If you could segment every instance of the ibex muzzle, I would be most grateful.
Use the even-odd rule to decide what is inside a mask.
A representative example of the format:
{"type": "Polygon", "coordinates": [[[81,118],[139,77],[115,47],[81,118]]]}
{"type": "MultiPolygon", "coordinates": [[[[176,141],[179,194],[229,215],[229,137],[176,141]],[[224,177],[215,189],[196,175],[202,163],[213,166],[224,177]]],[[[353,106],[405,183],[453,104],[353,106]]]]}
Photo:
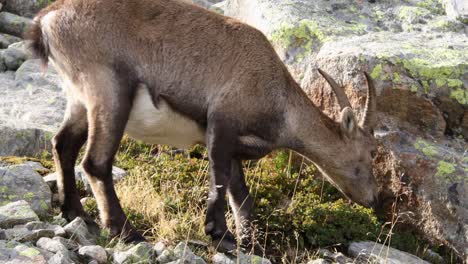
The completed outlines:
{"type": "Polygon", "coordinates": [[[184,147],[199,143],[205,144],[208,150],[211,179],[205,230],[219,251],[229,251],[236,247],[235,239],[226,226],[225,211],[227,193],[236,216],[237,229],[243,243],[248,247],[253,203],[244,179],[242,159],[258,159],[277,148],[289,148],[305,155],[348,197],[366,206],[376,205],[377,188],[372,172],[372,156],[375,146],[372,130],[375,110],[375,90],[370,78],[366,75],[369,86],[365,117],[359,124],[344,93],[328,75],[321,72],[333,88],[342,108],[341,120],[337,122],[324,115],[310,100],[293,79],[267,39],[261,32],[238,21],[186,3],[168,0],[58,0],[37,15],[29,35],[32,50],[45,64],[50,60],[62,77],[68,98],[68,104],[63,124],[53,141],[61,206],[64,216],[70,220],[80,215],[92,223],[80,203],[74,175],[74,167],[80,148],[86,143],[86,152],[82,162],[98,204],[103,225],[110,228],[112,235],[122,234],[129,241],[143,240],[127,220],[116,195],[111,176],[112,161],[124,133],[151,143],[167,144],[184,147]]]}

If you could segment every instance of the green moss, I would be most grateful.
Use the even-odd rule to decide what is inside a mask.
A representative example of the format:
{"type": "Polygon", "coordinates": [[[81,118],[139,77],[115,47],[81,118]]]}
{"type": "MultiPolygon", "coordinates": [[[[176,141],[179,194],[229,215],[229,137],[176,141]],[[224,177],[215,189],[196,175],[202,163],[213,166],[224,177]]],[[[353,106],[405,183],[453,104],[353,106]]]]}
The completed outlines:
{"type": "Polygon", "coordinates": [[[436,79],[436,86],[438,87],[442,87],[446,85],[447,80],[445,79],[436,79]]]}
{"type": "Polygon", "coordinates": [[[24,200],[25,199],[28,200],[32,200],[34,198],[35,194],[31,192],[29,192],[23,195],[24,200]]]}
{"type": "Polygon", "coordinates": [[[439,15],[443,15],[445,14],[445,10],[443,6],[443,0],[421,0],[423,1],[418,1],[416,5],[419,7],[424,8],[435,14],[439,15]]]}
{"type": "Polygon", "coordinates": [[[415,92],[419,91],[418,90],[418,86],[414,84],[413,83],[410,87],[410,91],[415,92]]]}
{"type": "Polygon", "coordinates": [[[439,161],[438,164],[437,168],[437,172],[436,175],[439,176],[446,176],[451,174],[455,172],[455,166],[451,163],[449,163],[445,161],[439,161]]]}
{"type": "Polygon", "coordinates": [[[317,23],[310,20],[305,19],[300,21],[296,25],[282,24],[279,29],[272,34],[272,41],[281,44],[284,48],[301,48],[304,50],[301,54],[302,57],[311,53],[313,48],[313,45],[317,42],[319,46],[325,39],[325,35],[323,31],[319,28],[317,23]]]}
{"type": "Polygon", "coordinates": [[[414,145],[414,147],[428,157],[435,157],[438,153],[438,152],[436,147],[421,139],[417,139],[417,140],[414,145]]]}
{"type": "Polygon", "coordinates": [[[393,82],[396,84],[400,84],[401,82],[401,78],[400,76],[396,71],[393,75],[393,82]]]}
{"type": "Polygon", "coordinates": [[[0,194],[3,194],[8,192],[9,188],[6,186],[0,186],[0,194]]]}
{"type": "Polygon", "coordinates": [[[419,18],[426,16],[430,14],[430,11],[424,8],[412,6],[401,6],[399,10],[397,17],[401,20],[408,21],[406,22],[411,22],[419,18]]]}
{"type": "Polygon", "coordinates": [[[19,253],[22,256],[26,256],[24,257],[32,258],[40,254],[40,251],[37,250],[33,248],[29,248],[25,250],[24,250],[19,253]]]}
{"type": "Polygon", "coordinates": [[[455,88],[462,87],[464,83],[462,83],[464,82],[458,79],[447,79],[447,83],[448,87],[453,88],[455,88]]]}
{"type": "Polygon", "coordinates": [[[40,208],[44,210],[48,210],[49,208],[49,207],[45,201],[41,200],[39,203],[40,208]]]}
{"type": "Polygon", "coordinates": [[[468,92],[464,89],[459,88],[451,92],[450,97],[456,99],[459,103],[463,105],[467,105],[468,103],[468,92]]]}
{"type": "Polygon", "coordinates": [[[371,73],[372,80],[373,79],[380,79],[382,74],[382,64],[379,64],[375,66],[371,73]]]}

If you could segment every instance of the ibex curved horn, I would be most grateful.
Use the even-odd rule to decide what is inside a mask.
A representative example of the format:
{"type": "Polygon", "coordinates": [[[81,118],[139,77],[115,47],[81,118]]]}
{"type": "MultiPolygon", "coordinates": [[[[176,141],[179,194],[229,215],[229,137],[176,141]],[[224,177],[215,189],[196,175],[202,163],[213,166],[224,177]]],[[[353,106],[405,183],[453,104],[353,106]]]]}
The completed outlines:
{"type": "Polygon", "coordinates": [[[365,128],[371,130],[373,129],[375,125],[376,99],[376,92],[374,84],[371,78],[367,72],[364,72],[367,82],[368,86],[366,103],[363,117],[360,124],[362,128],[365,128]]]}
{"type": "Polygon", "coordinates": [[[336,83],[332,77],[325,72],[319,68],[318,70],[320,74],[324,77],[331,87],[334,92],[336,96],[341,109],[345,109],[343,108],[348,107],[352,108],[347,96],[346,95],[343,89],[336,83]]]}

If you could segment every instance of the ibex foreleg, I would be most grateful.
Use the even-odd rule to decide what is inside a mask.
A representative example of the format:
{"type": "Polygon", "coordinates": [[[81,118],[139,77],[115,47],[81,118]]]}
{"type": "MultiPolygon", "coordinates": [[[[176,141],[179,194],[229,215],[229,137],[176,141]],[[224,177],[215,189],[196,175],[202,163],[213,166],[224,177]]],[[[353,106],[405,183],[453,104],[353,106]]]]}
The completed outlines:
{"type": "Polygon", "coordinates": [[[94,70],[93,74],[86,75],[83,93],[84,97],[87,102],[87,112],[89,127],[89,132],[86,152],[83,162],[83,166],[88,178],[100,212],[101,221],[104,227],[110,228],[111,236],[121,236],[126,242],[143,241],[144,239],[131,225],[128,221],[120,204],[113,185],[112,170],[112,163],[121,141],[131,108],[133,97],[133,91],[131,82],[127,79],[128,73],[119,73],[109,69],[100,67],[94,70]]]}
{"type": "Polygon", "coordinates": [[[208,121],[207,138],[207,145],[210,164],[210,187],[205,225],[205,233],[211,236],[213,246],[220,252],[229,252],[235,250],[237,246],[234,235],[228,230],[225,217],[226,207],[226,191],[231,179],[231,167],[233,152],[233,144],[235,137],[233,131],[229,126],[226,121],[221,118],[214,118],[208,121]]]}

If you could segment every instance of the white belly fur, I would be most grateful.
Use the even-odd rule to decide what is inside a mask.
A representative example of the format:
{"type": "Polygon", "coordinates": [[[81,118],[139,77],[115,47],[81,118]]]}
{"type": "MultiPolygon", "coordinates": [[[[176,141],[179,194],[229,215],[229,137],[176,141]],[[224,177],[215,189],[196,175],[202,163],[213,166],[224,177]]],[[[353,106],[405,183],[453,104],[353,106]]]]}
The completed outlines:
{"type": "Polygon", "coordinates": [[[168,103],[161,98],[156,108],[154,105],[148,90],[145,86],[138,87],[138,89],[126,128],[125,132],[131,137],[148,143],[169,145],[180,148],[188,148],[196,144],[205,142],[205,131],[194,121],[173,110],[168,103]]]}

